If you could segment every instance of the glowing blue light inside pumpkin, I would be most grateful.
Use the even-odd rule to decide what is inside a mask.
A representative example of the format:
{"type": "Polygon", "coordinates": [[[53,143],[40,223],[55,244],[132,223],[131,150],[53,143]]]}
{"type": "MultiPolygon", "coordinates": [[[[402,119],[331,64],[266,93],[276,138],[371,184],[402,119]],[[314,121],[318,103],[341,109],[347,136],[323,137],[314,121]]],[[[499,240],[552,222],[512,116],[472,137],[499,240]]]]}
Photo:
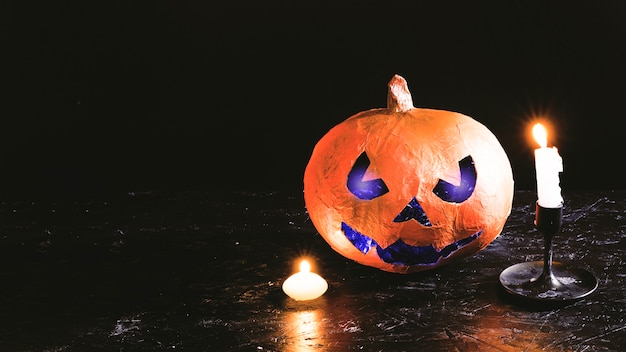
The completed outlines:
{"type": "Polygon", "coordinates": [[[446,258],[459,249],[475,240],[482,232],[482,230],[468,237],[457,241],[439,250],[435,249],[432,245],[422,246],[412,246],[407,244],[400,239],[383,250],[379,245],[377,248],[377,252],[380,258],[384,261],[391,264],[414,265],[434,264],[441,258],[446,258]]]}
{"type": "Polygon", "coordinates": [[[435,249],[432,245],[420,246],[415,246],[409,245],[400,239],[390,245],[386,248],[382,248],[374,239],[355,230],[342,221],[341,227],[347,239],[362,253],[367,254],[372,248],[376,248],[377,253],[380,259],[387,263],[405,265],[428,265],[437,263],[442,258],[446,258],[464,246],[472,242],[482,234],[481,230],[472,235],[454,242],[446,246],[440,250],[435,249]]]}
{"type": "Polygon", "coordinates": [[[433,191],[438,197],[447,202],[457,203],[461,203],[468,199],[472,194],[475,188],[477,176],[475,165],[471,156],[467,156],[458,162],[460,170],[461,181],[459,186],[440,179],[436,186],[434,187],[433,191]]]}
{"type": "Polygon", "coordinates": [[[347,238],[348,238],[353,245],[363,253],[366,254],[368,253],[370,249],[378,245],[375,240],[368,236],[366,236],[353,229],[348,225],[342,221],[341,226],[342,230],[347,238]]]}
{"type": "Polygon", "coordinates": [[[428,226],[433,226],[419,203],[415,197],[414,197],[400,213],[396,217],[393,221],[396,222],[402,222],[407,221],[413,219],[417,220],[421,225],[428,226]]]}
{"type": "Polygon", "coordinates": [[[347,186],[351,193],[355,195],[358,198],[364,200],[370,200],[381,196],[390,191],[389,190],[383,180],[379,178],[365,181],[363,179],[370,164],[370,160],[364,151],[357,159],[350,172],[348,175],[347,186]]]}

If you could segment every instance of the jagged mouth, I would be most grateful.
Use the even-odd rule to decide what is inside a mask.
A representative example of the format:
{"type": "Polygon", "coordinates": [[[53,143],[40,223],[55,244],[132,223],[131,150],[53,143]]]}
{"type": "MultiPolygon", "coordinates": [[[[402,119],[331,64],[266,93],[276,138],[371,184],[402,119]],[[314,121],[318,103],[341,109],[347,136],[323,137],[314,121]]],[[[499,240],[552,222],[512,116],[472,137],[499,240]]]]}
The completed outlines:
{"type": "Polygon", "coordinates": [[[456,241],[438,251],[433,245],[421,246],[415,246],[409,245],[400,239],[383,249],[374,239],[355,230],[342,221],[341,227],[347,239],[362,253],[366,254],[373,248],[375,248],[380,259],[389,264],[409,266],[426,265],[431,265],[435,264],[442,258],[446,258],[455,252],[474,241],[482,234],[482,230],[475,233],[467,237],[456,241]]]}

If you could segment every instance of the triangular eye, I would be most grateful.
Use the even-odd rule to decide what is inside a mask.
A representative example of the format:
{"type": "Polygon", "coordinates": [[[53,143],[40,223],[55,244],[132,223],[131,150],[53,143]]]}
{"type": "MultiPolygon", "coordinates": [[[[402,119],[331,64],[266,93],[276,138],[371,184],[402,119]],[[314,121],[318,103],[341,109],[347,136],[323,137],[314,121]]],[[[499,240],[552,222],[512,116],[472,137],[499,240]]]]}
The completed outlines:
{"type": "Polygon", "coordinates": [[[468,199],[472,194],[475,188],[477,176],[475,165],[471,156],[467,156],[458,162],[460,170],[460,174],[461,178],[460,185],[455,185],[440,179],[438,183],[434,188],[433,191],[438,197],[447,202],[457,203],[461,203],[468,199]]]}
{"type": "Polygon", "coordinates": [[[357,159],[348,175],[347,186],[351,193],[355,195],[358,198],[364,200],[370,200],[381,196],[390,191],[389,190],[383,180],[379,178],[365,181],[363,179],[370,164],[370,160],[364,151],[357,159]]]}

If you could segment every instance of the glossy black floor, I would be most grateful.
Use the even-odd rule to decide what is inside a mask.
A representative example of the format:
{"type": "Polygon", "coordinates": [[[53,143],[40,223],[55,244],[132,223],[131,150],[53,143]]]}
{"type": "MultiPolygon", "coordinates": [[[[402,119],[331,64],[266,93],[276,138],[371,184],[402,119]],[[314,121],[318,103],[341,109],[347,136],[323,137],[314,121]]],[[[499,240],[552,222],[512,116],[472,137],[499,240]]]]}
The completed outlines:
{"type": "Polygon", "coordinates": [[[498,274],[513,263],[542,259],[542,238],[533,225],[534,193],[515,192],[514,208],[502,234],[484,250],[456,264],[428,272],[406,275],[387,273],[351,262],[334,252],[316,232],[305,211],[301,192],[163,192],[125,193],[87,199],[6,200],[0,204],[0,350],[5,351],[143,351],[166,350],[210,351],[414,350],[427,347],[428,351],[620,351],[626,344],[626,297],[623,290],[626,278],[626,192],[566,193],[562,232],[555,236],[555,260],[574,263],[592,271],[600,281],[598,291],[581,300],[559,306],[542,306],[512,299],[499,285],[498,274]],[[305,254],[316,263],[316,271],[326,278],[330,288],[323,297],[307,303],[298,303],[285,296],[279,285],[292,273],[294,261],[305,254]]]}

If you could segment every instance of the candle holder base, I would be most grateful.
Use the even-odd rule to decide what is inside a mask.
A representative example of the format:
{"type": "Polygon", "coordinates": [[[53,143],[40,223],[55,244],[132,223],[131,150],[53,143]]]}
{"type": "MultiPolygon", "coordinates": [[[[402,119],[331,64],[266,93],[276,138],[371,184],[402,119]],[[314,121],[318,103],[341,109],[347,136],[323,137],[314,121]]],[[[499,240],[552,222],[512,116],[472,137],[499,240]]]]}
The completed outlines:
{"type": "Polygon", "coordinates": [[[590,272],[584,269],[557,262],[552,262],[552,269],[550,274],[544,274],[544,261],[534,261],[519,263],[511,266],[500,273],[500,282],[502,286],[508,293],[531,300],[545,302],[559,302],[570,301],[580,299],[594,292],[598,286],[598,282],[595,276],[590,272]]]}

